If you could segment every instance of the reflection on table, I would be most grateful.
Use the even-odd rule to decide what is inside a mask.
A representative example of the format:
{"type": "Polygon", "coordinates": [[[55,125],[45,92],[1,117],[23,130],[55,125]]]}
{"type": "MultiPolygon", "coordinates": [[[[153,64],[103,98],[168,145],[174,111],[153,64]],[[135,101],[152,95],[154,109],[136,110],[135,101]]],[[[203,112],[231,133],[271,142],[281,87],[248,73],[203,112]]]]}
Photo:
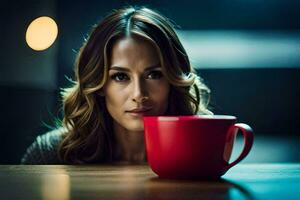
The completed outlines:
{"type": "Polygon", "coordinates": [[[166,199],[284,199],[287,197],[290,199],[296,199],[300,197],[300,164],[239,164],[227,172],[221,179],[216,181],[186,180],[167,180],[159,179],[151,170],[148,165],[136,166],[117,165],[111,166],[106,165],[82,166],[46,165],[37,166],[7,165],[0,166],[0,183],[1,199],[43,199],[47,200],[54,199],[58,200],[65,199],[151,199],[155,200],[166,199]]]}

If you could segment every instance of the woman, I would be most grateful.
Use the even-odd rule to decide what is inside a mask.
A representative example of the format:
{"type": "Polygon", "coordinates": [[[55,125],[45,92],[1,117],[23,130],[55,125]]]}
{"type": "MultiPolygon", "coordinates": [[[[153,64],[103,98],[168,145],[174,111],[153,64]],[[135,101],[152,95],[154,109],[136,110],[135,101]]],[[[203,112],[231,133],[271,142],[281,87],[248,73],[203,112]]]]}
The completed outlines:
{"type": "Polygon", "coordinates": [[[73,164],[96,163],[113,163],[117,162],[134,163],[142,163],[146,161],[143,133],[143,116],[150,115],[177,115],[212,114],[207,108],[209,91],[192,69],[187,55],[173,28],[173,24],[166,18],[160,14],[148,8],[136,8],[130,7],[114,11],[100,22],[91,33],[89,38],[83,45],[78,54],[75,71],[75,80],[72,87],[63,90],[64,117],[60,128],[37,137],[36,141],[30,146],[22,159],[22,164],[73,164]]]}

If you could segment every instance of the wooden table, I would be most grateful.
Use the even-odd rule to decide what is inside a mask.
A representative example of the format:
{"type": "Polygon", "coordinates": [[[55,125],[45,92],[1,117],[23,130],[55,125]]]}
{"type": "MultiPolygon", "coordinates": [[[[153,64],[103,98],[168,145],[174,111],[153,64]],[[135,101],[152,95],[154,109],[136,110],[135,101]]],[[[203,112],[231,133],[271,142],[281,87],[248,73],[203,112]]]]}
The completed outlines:
{"type": "Polygon", "coordinates": [[[239,164],[230,170],[218,181],[189,181],[161,180],[153,173],[149,167],[145,165],[141,166],[83,166],[45,165],[38,166],[4,165],[0,166],[0,188],[1,194],[0,199],[53,199],[57,200],[66,199],[127,199],[151,199],[155,200],[166,199],[266,199],[300,199],[300,164],[239,164]]]}

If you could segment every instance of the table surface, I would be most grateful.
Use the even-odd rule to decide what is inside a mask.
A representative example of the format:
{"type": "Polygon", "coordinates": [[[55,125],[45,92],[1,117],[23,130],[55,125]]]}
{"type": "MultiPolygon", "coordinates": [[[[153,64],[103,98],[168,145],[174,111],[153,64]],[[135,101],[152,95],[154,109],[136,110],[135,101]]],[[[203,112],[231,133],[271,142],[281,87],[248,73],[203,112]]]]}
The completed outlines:
{"type": "Polygon", "coordinates": [[[1,194],[0,199],[54,199],[58,200],[65,199],[149,199],[157,200],[164,199],[274,199],[300,199],[300,164],[277,164],[239,164],[228,171],[221,179],[216,181],[186,180],[167,180],[159,179],[147,165],[91,165],[85,166],[49,165],[34,165],[30,166],[20,165],[0,165],[0,188],[1,194]]]}

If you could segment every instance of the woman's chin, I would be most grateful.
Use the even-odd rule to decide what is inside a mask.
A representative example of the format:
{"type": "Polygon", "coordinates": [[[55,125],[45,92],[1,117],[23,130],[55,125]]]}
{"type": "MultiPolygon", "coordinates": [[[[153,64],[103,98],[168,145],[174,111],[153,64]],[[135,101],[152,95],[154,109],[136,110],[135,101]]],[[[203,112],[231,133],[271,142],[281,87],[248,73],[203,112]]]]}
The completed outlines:
{"type": "Polygon", "coordinates": [[[129,122],[126,124],[126,128],[128,131],[135,132],[140,132],[144,131],[144,125],[142,120],[140,123],[134,122],[129,122]]]}

